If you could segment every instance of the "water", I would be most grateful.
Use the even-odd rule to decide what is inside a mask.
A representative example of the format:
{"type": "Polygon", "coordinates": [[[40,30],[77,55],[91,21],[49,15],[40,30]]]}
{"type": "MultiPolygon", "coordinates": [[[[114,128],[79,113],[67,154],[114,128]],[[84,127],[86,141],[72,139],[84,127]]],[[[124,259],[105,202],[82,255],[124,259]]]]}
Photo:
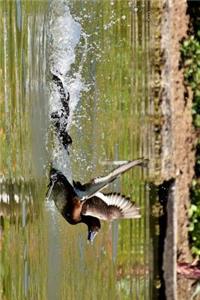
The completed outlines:
{"type": "Polygon", "coordinates": [[[150,233],[150,209],[148,185],[148,169],[135,168],[113,184],[112,190],[128,195],[141,206],[142,218],[138,220],[117,221],[112,224],[102,224],[102,229],[92,246],[87,244],[87,230],[85,225],[70,226],[58,213],[53,203],[44,199],[47,188],[49,163],[59,168],[69,178],[83,182],[109,171],[122,161],[151,156],[152,150],[152,136],[149,118],[152,109],[149,102],[150,86],[149,4],[145,1],[71,1],[67,2],[25,1],[1,2],[1,57],[0,70],[3,79],[0,84],[0,116],[1,153],[0,157],[1,203],[0,209],[1,219],[1,279],[0,292],[3,299],[154,299],[153,293],[154,287],[152,267],[153,248],[150,233]],[[70,114],[67,127],[73,141],[68,153],[60,147],[59,141],[51,129],[50,114],[60,108],[59,94],[56,86],[52,79],[52,74],[58,74],[65,88],[70,94],[70,114]]]}

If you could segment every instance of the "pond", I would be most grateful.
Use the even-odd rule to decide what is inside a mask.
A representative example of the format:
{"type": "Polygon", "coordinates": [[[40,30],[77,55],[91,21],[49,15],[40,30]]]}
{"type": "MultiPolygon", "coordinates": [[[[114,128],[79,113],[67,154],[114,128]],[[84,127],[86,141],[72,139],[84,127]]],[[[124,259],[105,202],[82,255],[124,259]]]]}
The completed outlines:
{"type": "Polygon", "coordinates": [[[160,287],[160,279],[154,266],[154,260],[156,240],[152,227],[152,220],[150,206],[149,178],[153,176],[154,134],[152,130],[153,106],[151,98],[151,54],[150,31],[152,24],[150,18],[151,7],[149,1],[29,1],[0,1],[1,53],[0,71],[2,76],[0,87],[0,134],[1,138],[0,161],[0,203],[1,229],[0,233],[1,271],[0,291],[1,299],[156,299],[156,289],[160,287]],[[114,182],[110,190],[127,195],[141,207],[141,219],[116,221],[112,223],[102,223],[102,229],[91,246],[87,242],[87,229],[85,225],[70,226],[62,217],[51,200],[46,201],[46,196],[50,165],[54,165],[67,176],[83,183],[94,177],[105,174],[125,161],[136,159],[144,156],[150,160],[150,168],[136,167],[114,182]],[[52,130],[50,114],[59,109],[59,94],[52,79],[54,73],[59,74],[65,89],[70,95],[70,114],[67,126],[72,142],[67,151],[61,147],[58,140],[52,130]]]}

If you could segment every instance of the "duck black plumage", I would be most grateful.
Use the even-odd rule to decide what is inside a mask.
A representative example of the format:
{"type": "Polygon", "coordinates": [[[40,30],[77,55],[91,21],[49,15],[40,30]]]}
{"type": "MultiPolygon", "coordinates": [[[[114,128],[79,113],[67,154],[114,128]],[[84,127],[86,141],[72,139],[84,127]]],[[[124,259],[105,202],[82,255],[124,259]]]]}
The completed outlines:
{"type": "Polygon", "coordinates": [[[115,219],[121,219],[140,218],[140,209],[126,197],[119,194],[113,193],[105,194],[100,191],[113,181],[120,175],[132,168],[136,166],[142,165],[142,166],[146,165],[147,160],[139,159],[124,164],[114,170],[106,176],[94,178],[88,183],[82,185],[80,182],[73,182],[73,185],[69,183],[66,177],[59,171],[53,168],[51,168],[49,189],[47,199],[51,196],[54,200],[57,208],[68,223],[72,224],[85,223],[88,227],[88,240],[92,241],[100,229],[101,225],[99,220],[111,221],[115,219]]]}

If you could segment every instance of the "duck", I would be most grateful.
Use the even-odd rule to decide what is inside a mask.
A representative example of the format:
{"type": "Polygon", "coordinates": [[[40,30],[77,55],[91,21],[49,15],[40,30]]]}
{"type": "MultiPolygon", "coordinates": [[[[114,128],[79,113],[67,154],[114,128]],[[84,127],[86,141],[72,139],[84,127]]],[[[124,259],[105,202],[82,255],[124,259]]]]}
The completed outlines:
{"type": "Polygon", "coordinates": [[[141,217],[140,208],[127,197],[118,193],[104,193],[101,191],[120,176],[120,175],[137,166],[146,166],[148,161],[143,159],[136,159],[138,160],[129,161],[111,171],[108,175],[100,177],[93,178],[90,182],[83,184],[74,181],[70,183],[63,173],[55,168],[52,167],[50,171],[50,180],[47,193],[47,199],[53,199],[58,210],[67,222],[72,225],[83,223],[87,225],[88,229],[88,234],[87,236],[88,242],[92,243],[94,239],[101,227],[101,221],[112,221],[116,219],[136,219],[141,217]]]}

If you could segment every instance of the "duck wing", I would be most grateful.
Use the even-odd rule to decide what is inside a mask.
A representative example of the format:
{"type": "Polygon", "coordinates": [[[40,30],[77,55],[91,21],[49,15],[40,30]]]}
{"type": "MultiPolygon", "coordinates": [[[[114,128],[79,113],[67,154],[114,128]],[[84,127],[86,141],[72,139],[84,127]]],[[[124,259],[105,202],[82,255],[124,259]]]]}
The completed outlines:
{"type": "Polygon", "coordinates": [[[115,169],[107,175],[102,177],[98,177],[91,180],[92,181],[83,185],[79,182],[73,182],[76,192],[81,199],[82,200],[88,199],[94,196],[96,193],[104,188],[113,181],[120,175],[132,168],[139,165],[145,166],[146,165],[148,161],[142,158],[132,161],[131,161],[120,166],[115,169]]]}
{"type": "Polygon", "coordinates": [[[82,211],[82,215],[88,216],[92,216],[97,218],[103,220],[111,221],[115,219],[123,219],[140,218],[141,216],[139,207],[138,207],[126,197],[119,194],[114,193],[110,194],[104,194],[100,192],[99,192],[95,194],[95,196],[85,201],[83,205],[82,211]]]}

